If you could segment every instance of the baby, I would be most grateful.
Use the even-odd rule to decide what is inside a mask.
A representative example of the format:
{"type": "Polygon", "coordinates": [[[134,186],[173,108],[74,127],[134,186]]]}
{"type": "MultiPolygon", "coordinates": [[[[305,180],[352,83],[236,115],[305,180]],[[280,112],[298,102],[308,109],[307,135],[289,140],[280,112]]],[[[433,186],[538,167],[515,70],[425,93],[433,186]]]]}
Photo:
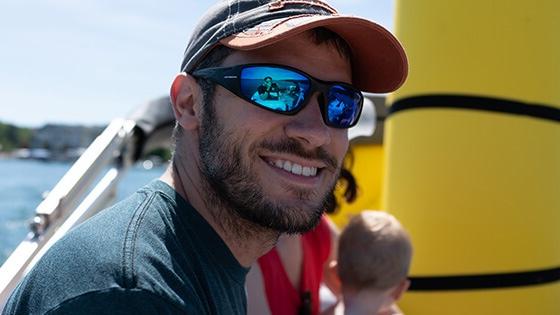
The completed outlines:
{"type": "Polygon", "coordinates": [[[407,277],[412,255],[412,247],[409,236],[395,217],[384,212],[367,210],[354,217],[344,229],[339,239],[337,265],[335,266],[341,283],[342,301],[327,310],[322,314],[349,315],[390,315],[402,314],[395,304],[408,288],[410,283],[407,277]]]}

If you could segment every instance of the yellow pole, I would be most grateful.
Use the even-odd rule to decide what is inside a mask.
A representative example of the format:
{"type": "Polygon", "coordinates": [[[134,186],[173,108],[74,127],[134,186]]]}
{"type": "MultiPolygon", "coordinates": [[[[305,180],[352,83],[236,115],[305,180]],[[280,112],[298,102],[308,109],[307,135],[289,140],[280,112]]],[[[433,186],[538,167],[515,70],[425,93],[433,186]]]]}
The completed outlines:
{"type": "Polygon", "coordinates": [[[560,144],[560,1],[492,0],[450,1],[444,0],[405,1],[397,1],[396,33],[407,51],[410,67],[408,82],[392,99],[393,103],[386,126],[385,151],[385,180],[383,186],[383,206],[397,217],[411,233],[415,249],[411,272],[412,290],[404,296],[401,306],[406,314],[560,314],[560,144]]]}

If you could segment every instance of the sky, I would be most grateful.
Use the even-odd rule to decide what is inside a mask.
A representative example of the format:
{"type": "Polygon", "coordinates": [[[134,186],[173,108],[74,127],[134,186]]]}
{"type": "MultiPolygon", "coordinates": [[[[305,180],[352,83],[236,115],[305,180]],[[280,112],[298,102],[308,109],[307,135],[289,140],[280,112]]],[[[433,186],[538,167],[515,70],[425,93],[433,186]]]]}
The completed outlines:
{"type": "MultiPolygon", "coordinates": [[[[39,127],[47,123],[102,125],[109,123],[112,119],[125,117],[137,107],[151,100],[168,94],[170,84],[179,69],[185,47],[194,26],[205,10],[213,4],[214,0],[173,0],[159,1],[137,0],[1,0],[0,8],[0,122],[9,123],[24,127],[39,127]]],[[[329,3],[342,13],[360,16],[370,19],[392,30],[394,5],[393,0],[330,0],[329,3]]]]}

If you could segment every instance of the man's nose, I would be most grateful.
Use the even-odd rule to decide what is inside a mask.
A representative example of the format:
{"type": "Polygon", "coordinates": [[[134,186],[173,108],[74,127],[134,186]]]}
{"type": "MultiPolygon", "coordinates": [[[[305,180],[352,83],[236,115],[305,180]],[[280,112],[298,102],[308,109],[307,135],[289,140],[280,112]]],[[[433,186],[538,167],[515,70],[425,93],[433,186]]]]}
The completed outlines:
{"type": "Polygon", "coordinates": [[[286,125],[285,130],[286,134],[291,138],[298,140],[304,144],[314,148],[329,144],[331,141],[331,128],[325,124],[319,104],[320,97],[322,97],[320,93],[315,93],[300,112],[293,116],[289,117],[289,123],[286,125]]]}

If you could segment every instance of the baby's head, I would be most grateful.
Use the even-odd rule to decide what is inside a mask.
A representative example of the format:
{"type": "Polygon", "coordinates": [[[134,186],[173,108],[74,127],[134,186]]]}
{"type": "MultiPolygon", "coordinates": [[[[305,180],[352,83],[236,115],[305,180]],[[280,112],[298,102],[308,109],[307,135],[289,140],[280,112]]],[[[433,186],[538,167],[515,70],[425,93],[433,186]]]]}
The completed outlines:
{"type": "Polygon", "coordinates": [[[412,255],[412,247],[409,236],[395,217],[384,212],[367,210],[352,218],[341,234],[339,242],[337,270],[342,286],[345,308],[348,313],[365,314],[370,312],[361,312],[357,309],[378,310],[388,307],[398,300],[407,289],[409,285],[407,277],[412,255]]]}

